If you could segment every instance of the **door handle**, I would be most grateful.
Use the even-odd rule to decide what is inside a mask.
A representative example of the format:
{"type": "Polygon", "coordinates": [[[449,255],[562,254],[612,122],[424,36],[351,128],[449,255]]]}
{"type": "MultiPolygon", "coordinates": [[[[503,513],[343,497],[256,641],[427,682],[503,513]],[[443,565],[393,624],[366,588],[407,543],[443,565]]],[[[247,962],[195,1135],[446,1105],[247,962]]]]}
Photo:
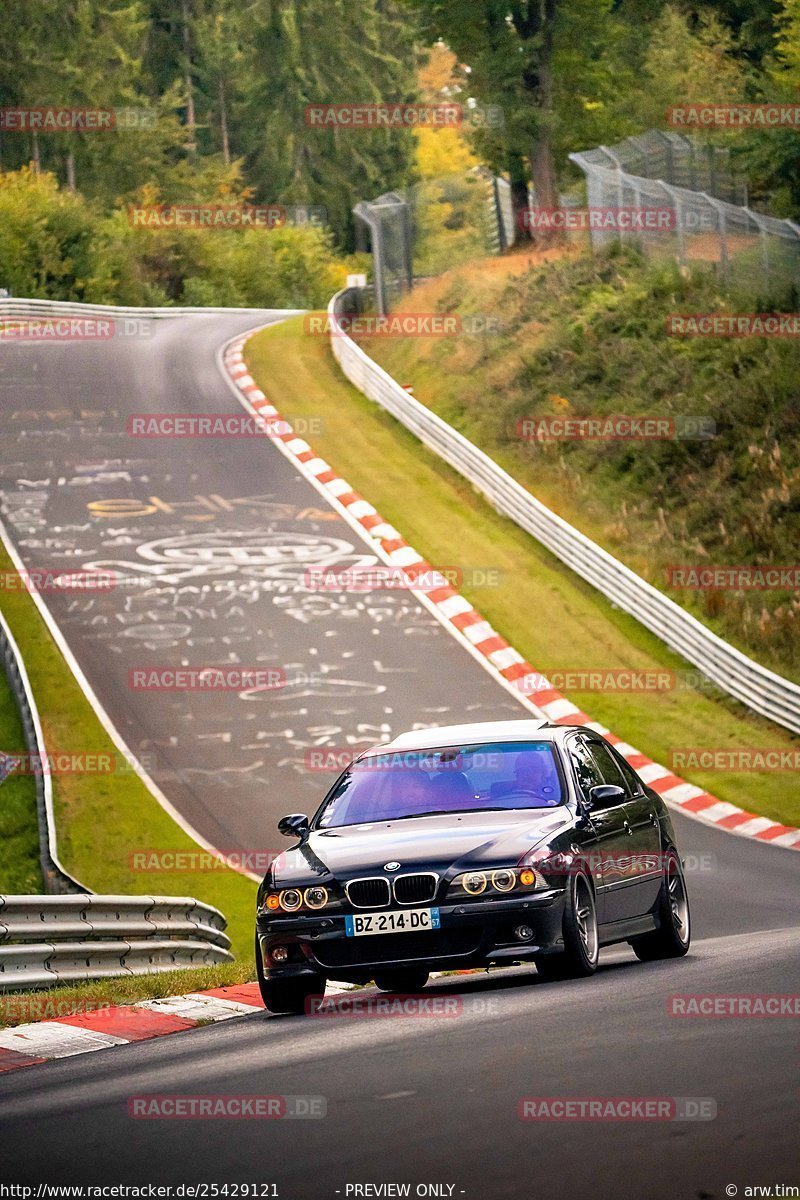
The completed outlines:
{"type": "Polygon", "coordinates": [[[655,828],[658,828],[659,824],[657,815],[654,811],[650,811],[650,821],[655,828]]]}
{"type": "Polygon", "coordinates": [[[623,822],[623,828],[627,834],[632,836],[632,830],[629,823],[626,818],[623,822]]]}

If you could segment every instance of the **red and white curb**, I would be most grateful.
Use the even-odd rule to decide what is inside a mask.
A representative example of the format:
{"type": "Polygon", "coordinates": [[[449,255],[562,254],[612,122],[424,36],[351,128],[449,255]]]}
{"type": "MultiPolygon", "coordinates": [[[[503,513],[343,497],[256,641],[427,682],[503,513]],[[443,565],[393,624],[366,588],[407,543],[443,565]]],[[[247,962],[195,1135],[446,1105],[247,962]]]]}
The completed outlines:
{"type": "Polygon", "coordinates": [[[420,586],[411,589],[448,629],[524,706],[553,723],[585,725],[604,735],[630,763],[644,781],[671,806],[696,819],[729,832],[800,851],[800,830],[748,812],[685,781],[594,721],[554,688],[488,623],[466,598],[457,592],[394,528],[291,428],[252,378],[243,359],[243,346],[255,330],[227,345],[222,362],[245,410],[270,422],[269,437],[358,532],[378,557],[389,565],[401,569],[420,586]]]}
{"type": "MultiPolygon", "coordinates": [[[[257,983],[221,987],[172,997],[142,1001],[129,1005],[112,1006],[66,1015],[0,1030],[0,1074],[48,1061],[164,1036],[236,1017],[265,1011],[257,983]]],[[[327,989],[326,995],[339,995],[353,985],[335,984],[327,989]]],[[[47,994],[43,993],[42,1002],[47,1005],[47,994]]]]}

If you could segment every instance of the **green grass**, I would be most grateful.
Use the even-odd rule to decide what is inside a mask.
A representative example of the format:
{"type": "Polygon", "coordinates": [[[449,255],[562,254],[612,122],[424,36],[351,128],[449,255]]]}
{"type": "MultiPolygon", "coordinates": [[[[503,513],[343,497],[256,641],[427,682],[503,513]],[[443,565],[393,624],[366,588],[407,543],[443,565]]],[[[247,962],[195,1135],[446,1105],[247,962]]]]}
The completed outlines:
{"type": "MultiPolygon", "coordinates": [[[[321,419],[322,432],[309,437],[314,448],[433,564],[498,570],[500,586],[462,589],[479,610],[537,669],[580,668],[686,669],[686,664],[630,617],[620,612],[510,521],[498,515],[464,480],[421,446],[411,434],[344,380],[323,338],[305,335],[299,318],[260,333],[246,344],[248,368],[280,412],[321,419]]],[[[640,750],[663,763],[675,748],[797,747],[798,741],[769,723],[752,716],[734,702],[689,687],[646,695],[616,692],[573,693],[569,697],[640,750]]],[[[698,771],[689,774],[690,781],[737,805],[791,825],[800,824],[800,799],[788,775],[698,771]]]]}
{"type": "MultiPolygon", "coordinates": [[[[19,894],[40,892],[42,888],[37,819],[35,778],[30,774],[11,774],[0,786],[0,894],[14,893],[19,894]]],[[[26,752],[23,730],[15,698],[4,674],[0,668],[0,750],[5,753],[26,752]]]]}
{"type": "Polygon", "coordinates": [[[125,1005],[139,1001],[189,993],[229,985],[251,982],[255,976],[252,961],[243,961],[219,966],[188,969],[177,969],[151,975],[105,979],[72,986],[64,986],[40,990],[0,994],[0,1027],[10,1027],[42,1019],[51,1019],[55,1015],[62,1016],[108,1005],[125,1005]]]}
{"type": "MultiPolygon", "coordinates": [[[[257,884],[224,866],[212,871],[145,871],[134,869],[131,854],[140,850],[197,851],[197,846],[172,820],[141,780],[125,765],[125,772],[89,775],[72,774],[54,775],[54,802],[59,855],[66,869],[95,892],[195,897],[220,909],[227,918],[233,952],[252,976],[254,903],[257,884]]],[[[46,744],[50,750],[74,753],[93,752],[119,756],[50,635],[29,594],[23,590],[9,592],[3,596],[3,612],[22,653],[39,710],[46,744]]],[[[13,854],[3,847],[0,863],[4,891],[24,881],[14,875],[13,854]]],[[[36,838],[35,811],[29,804],[26,831],[16,831],[27,857],[36,838]]],[[[15,570],[4,548],[0,544],[0,571],[15,570]]],[[[17,782],[4,784],[0,790],[0,805],[5,804],[7,793],[13,796],[17,782]]]]}
{"type": "Polygon", "coordinates": [[[399,307],[409,310],[492,314],[503,326],[498,336],[444,338],[382,338],[365,341],[365,349],[400,382],[414,385],[416,397],[480,446],[547,505],[691,611],[716,632],[765,665],[800,682],[800,599],[796,591],[699,591],[671,589],[666,569],[673,565],[794,565],[800,538],[800,346],[796,338],[682,338],[666,335],[669,314],[797,311],[797,297],[787,292],[761,296],[740,289],[724,291],[709,269],[680,270],[673,262],[650,263],[627,251],[606,256],[574,255],[499,272],[503,259],[461,267],[414,290],[399,307]],[[717,434],[709,440],[535,442],[518,436],[519,419],[614,414],[710,418],[717,434]]]}

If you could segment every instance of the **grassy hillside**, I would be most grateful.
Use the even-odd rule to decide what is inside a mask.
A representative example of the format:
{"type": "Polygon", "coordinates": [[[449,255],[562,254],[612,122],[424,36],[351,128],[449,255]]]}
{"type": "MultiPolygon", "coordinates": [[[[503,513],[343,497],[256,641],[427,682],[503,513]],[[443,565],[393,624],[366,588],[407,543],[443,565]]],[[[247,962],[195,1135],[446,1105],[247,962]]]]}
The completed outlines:
{"type": "Polygon", "coordinates": [[[800,545],[800,345],[796,339],[682,339],[666,335],[666,319],[673,313],[795,311],[796,296],[722,295],[711,274],[646,263],[630,252],[594,258],[571,251],[559,259],[474,263],[418,287],[400,306],[408,311],[489,314],[501,323],[498,335],[364,340],[365,349],[420,399],[486,450],[545,503],[706,621],[714,630],[772,668],[800,681],[800,594],[796,591],[694,591],[670,588],[666,568],[676,565],[794,565],[800,545]],[[533,441],[519,436],[524,418],[645,414],[676,421],[698,417],[712,420],[717,435],[707,440],[617,441],[533,441]]]}
{"type": "MultiPolygon", "coordinates": [[[[697,673],[680,674],[687,665],[637,623],[583,582],[513,523],[497,514],[473,489],[396,422],[344,380],[324,338],[304,335],[301,317],[259,333],[245,347],[249,369],[280,412],[318,421],[323,430],[308,437],[314,448],[434,565],[461,567],[468,582],[462,589],[478,609],[537,669],[613,668],[677,672],[673,688],[647,693],[615,690],[566,691],[584,710],[656,760],[666,763],[675,748],[797,747],[798,739],[746,712],[741,706],[698,685],[697,673]],[[493,572],[488,586],[478,586],[480,580],[489,571],[493,572]]],[[[690,781],[739,806],[791,825],[800,825],[800,798],[786,774],[696,770],[683,772],[690,781]]]]}

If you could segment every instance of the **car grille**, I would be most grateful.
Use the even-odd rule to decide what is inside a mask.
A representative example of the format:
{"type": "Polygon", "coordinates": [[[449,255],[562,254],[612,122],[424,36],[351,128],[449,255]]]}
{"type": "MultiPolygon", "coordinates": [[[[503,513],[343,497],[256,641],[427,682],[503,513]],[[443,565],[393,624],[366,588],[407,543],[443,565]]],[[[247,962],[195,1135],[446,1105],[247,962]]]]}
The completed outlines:
{"type": "Polygon", "coordinates": [[[345,888],[346,894],[349,901],[354,908],[374,908],[388,906],[390,899],[390,887],[388,879],[376,877],[355,880],[348,883],[345,888]]]}
{"type": "Polygon", "coordinates": [[[418,959],[427,960],[469,955],[476,951],[480,943],[481,931],[473,928],[444,932],[433,931],[421,934],[379,935],[361,939],[355,938],[335,939],[313,943],[311,949],[319,964],[326,968],[355,967],[387,962],[400,962],[418,959]]]}
{"type": "Polygon", "coordinates": [[[398,876],[394,881],[394,896],[398,903],[406,904],[426,902],[432,900],[436,893],[438,877],[432,873],[398,876]]]}

